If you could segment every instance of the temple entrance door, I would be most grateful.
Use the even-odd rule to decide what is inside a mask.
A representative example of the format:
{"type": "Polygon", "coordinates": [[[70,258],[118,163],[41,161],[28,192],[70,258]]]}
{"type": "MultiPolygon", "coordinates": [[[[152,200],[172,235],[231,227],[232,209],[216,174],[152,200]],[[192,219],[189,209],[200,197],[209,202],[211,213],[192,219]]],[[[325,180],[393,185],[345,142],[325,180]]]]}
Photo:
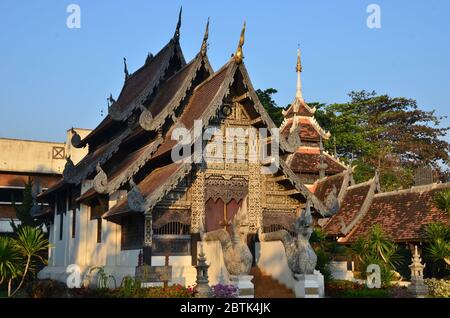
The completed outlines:
{"type": "Polygon", "coordinates": [[[223,228],[227,230],[231,234],[232,228],[232,224],[234,217],[237,213],[239,208],[242,204],[242,199],[238,202],[234,199],[225,204],[223,200],[220,198],[215,201],[211,198],[206,201],[205,207],[205,229],[207,232],[212,231],[223,228]]]}

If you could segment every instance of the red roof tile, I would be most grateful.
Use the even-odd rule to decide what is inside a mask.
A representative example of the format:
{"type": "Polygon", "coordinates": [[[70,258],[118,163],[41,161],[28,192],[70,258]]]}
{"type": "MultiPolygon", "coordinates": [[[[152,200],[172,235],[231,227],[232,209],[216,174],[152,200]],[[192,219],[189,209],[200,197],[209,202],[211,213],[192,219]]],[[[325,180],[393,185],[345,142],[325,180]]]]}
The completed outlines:
{"type": "Polygon", "coordinates": [[[438,191],[444,188],[450,188],[450,183],[439,185],[439,189],[432,189],[424,190],[431,186],[425,186],[394,192],[376,194],[368,211],[354,231],[351,232],[345,239],[345,241],[353,242],[359,237],[364,236],[374,224],[379,224],[383,229],[393,240],[397,241],[420,240],[424,238],[424,229],[426,225],[433,222],[442,222],[450,226],[450,217],[437,208],[434,202],[434,197],[438,191]]]}
{"type": "Polygon", "coordinates": [[[193,60],[165,82],[161,87],[157,95],[152,103],[149,108],[153,116],[154,117],[158,115],[167,105],[174,97],[174,96],[180,89],[183,83],[186,78],[190,73],[192,69],[195,64],[193,60]]]}
{"type": "Polygon", "coordinates": [[[324,227],[324,229],[328,235],[338,235],[342,227],[342,222],[347,226],[354,220],[361,208],[369,192],[371,186],[370,183],[363,183],[365,184],[356,185],[348,188],[347,192],[343,200],[339,210],[336,214],[332,216],[328,222],[324,227]]]}
{"type": "MultiPolygon", "coordinates": [[[[144,197],[149,197],[157,190],[164,186],[167,180],[179,170],[183,163],[173,163],[168,165],[158,168],[154,170],[143,179],[138,185],[140,191],[144,197]]],[[[103,217],[107,218],[121,214],[125,213],[130,212],[130,208],[128,204],[127,198],[125,197],[103,215],[103,217]]]]}
{"type": "MultiPolygon", "coordinates": [[[[309,106],[308,107],[304,105],[308,105],[303,101],[303,102],[298,101],[300,100],[295,100],[294,103],[297,102],[299,103],[299,110],[297,113],[297,115],[301,116],[305,116],[312,117],[314,113],[315,112],[310,111],[309,106]]],[[[284,116],[287,118],[293,116],[294,114],[294,107],[292,103],[287,110],[284,116]]]]}
{"type": "Polygon", "coordinates": [[[154,157],[161,155],[172,149],[177,143],[177,141],[171,139],[172,132],[174,128],[181,124],[187,129],[190,130],[194,124],[194,120],[200,119],[209,106],[211,102],[217,93],[224,80],[225,80],[229,64],[228,64],[215,73],[196,88],[181,116],[177,122],[166,135],[164,141],[155,154],[154,157]]]}
{"type": "MultiPolygon", "coordinates": [[[[310,148],[307,150],[301,150],[306,148],[301,147],[298,151],[294,153],[292,159],[290,163],[290,168],[296,173],[314,173],[318,174],[320,172],[316,165],[320,164],[320,153],[319,149],[310,148]]],[[[324,153],[324,162],[329,166],[325,169],[326,175],[331,175],[343,172],[347,168],[342,164],[338,163],[338,161],[333,159],[326,153],[324,153]]]]}
{"type": "MultiPolygon", "coordinates": [[[[129,111],[131,107],[133,107],[135,99],[139,97],[148,87],[150,83],[158,84],[158,77],[163,75],[161,68],[168,63],[169,60],[174,56],[176,49],[176,44],[171,40],[168,44],[157,53],[156,56],[128,77],[123,86],[118,98],[113,107],[118,110],[124,112],[129,111]]],[[[114,122],[108,114],[103,121],[80,142],[80,146],[83,146],[105,129],[112,125],[114,122]]]]}
{"type": "Polygon", "coordinates": [[[338,195],[343,185],[343,183],[345,179],[345,173],[342,173],[331,176],[330,176],[318,181],[315,185],[314,193],[318,199],[324,202],[327,196],[333,191],[333,187],[335,187],[337,192],[336,195],[338,195]]]}

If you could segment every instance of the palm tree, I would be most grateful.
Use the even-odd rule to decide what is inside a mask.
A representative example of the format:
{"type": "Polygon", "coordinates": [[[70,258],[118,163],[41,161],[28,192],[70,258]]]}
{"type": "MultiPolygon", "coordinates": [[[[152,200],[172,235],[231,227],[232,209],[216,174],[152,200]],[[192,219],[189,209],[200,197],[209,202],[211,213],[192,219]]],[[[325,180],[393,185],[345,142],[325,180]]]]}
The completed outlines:
{"type": "Polygon", "coordinates": [[[10,282],[20,274],[20,271],[17,265],[20,263],[20,256],[14,244],[13,240],[7,237],[0,237],[0,285],[5,282],[8,282],[8,286],[10,287],[10,282]]]}
{"type": "Polygon", "coordinates": [[[46,264],[46,260],[39,254],[46,250],[51,246],[45,237],[41,229],[28,226],[24,226],[19,229],[18,233],[18,237],[15,241],[15,247],[22,258],[23,271],[21,274],[21,280],[19,284],[13,292],[8,295],[13,296],[22,286],[28,273],[33,271],[37,260],[45,264],[46,264]]]}
{"type": "Polygon", "coordinates": [[[444,190],[437,192],[434,198],[435,203],[438,208],[448,214],[450,214],[450,189],[446,189],[448,190],[444,190]]]}
{"type": "Polygon", "coordinates": [[[357,258],[362,268],[360,269],[365,269],[370,264],[377,264],[380,266],[383,282],[389,283],[392,275],[391,270],[395,269],[400,264],[402,260],[401,256],[398,253],[398,246],[393,242],[390,239],[383,231],[379,225],[374,225],[369,231],[365,237],[358,238],[351,246],[351,251],[357,258]]]}
{"type": "Polygon", "coordinates": [[[395,268],[399,264],[401,260],[397,254],[398,246],[390,240],[388,236],[385,234],[380,225],[376,224],[371,229],[368,236],[367,244],[368,249],[372,255],[377,256],[386,264],[390,267],[395,268]]]}
{"type": "Polygon", "coordinates": [[[426,237],[428,242],[427,246],[425,250],[429,258],[433,263],[434,275],[438,274],[444,270],[446,266],[450,266],[450,228],[442,223],[429,223],[425,228],[426,237]]]}

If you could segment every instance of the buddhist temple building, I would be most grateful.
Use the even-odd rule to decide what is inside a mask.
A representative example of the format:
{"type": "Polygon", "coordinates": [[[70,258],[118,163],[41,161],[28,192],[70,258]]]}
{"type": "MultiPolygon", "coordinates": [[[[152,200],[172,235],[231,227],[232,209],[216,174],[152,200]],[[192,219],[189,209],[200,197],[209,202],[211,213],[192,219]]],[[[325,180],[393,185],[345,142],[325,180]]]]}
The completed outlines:
{"type": "Polygon", "coordinates": [[[315,109],[308,106],[302,96],[300,50],[297,63],[297,89],[294,101],[283,114],[284,122],[277,128],[258,99],[244,62],[245,23],[240,36],[237,49],[228,61],[216,70],[210,64],[208,54],[209,21],[203,37],[199,36],[198,54],[187,60],[180,45],[181,14],[174,34],[156,55],[149,54],[139,69],[131,73],[124,58],[124,84],[117,98],[110,96],[108,114],[100,124],[86,136],[82,136],[75,130],[71,132],[71,145],[78,149],[85,149],[88,153],[78,163],[68,156],[61,179],[39,194],[38,199],[42,207],[36,215],[48,220],[51,245],[48,266],[39,273],[39,278],[65,279],[67,265],[77,264],[84,273],[94,266],[102,266],[119,281],[125,276],[134,274],[139,262],[149,265],[162,265],[166,255],[172,268],[172,282],[193,285],[195,280],[200,231],[231,230],[234,217],[239,211],[246,216],[248,230],[247,243],[254,257],[258,231],[270,232],[282,229],[292,232],[296,220],[305,206],[310,206],[317,224],[324,227],[330,236],[348,239],[356,233],[364,233],[367,223],[390,222],[394,231],[396,222],[408,222],[413,216],[405,216],[411,209],[396,212],[405,207],[399,202],[391,202],[391,197],[401,198],[406,205],[409,200],[421,200],[416,190],[391,194],[380,193],[377,174],[371,181],[354,185],[351,168],[323,149],[323,142],[330,138],[330,133],[323,130],[314,118],[315,109]],[[265,149],[267,156],[254,161],[252,149],[265,149]],[[230,129],[245,133],[231,138],[227,134],[230,129]],[[390,220],[395,216],[402,217],[397,221],[390,220]],[[232,160],[225,156],[231,153],[232,160]]]}
{"type": "MultiPolygon", "coordinates": [[[[74,131],[71,144],[79,149],[88,148],[88,154],[76,164],[68,157],[61,180],[39,195],[39,200],[52,207],[39,214],[51,222],[50,239],[53,246],[49,254],[49,265],[39,273],[40,277],[63,279],[67,264],[78,264],[84,272],[90,267],[100,265],[118,278],[134,274],[141,252],[144,264],[155,265],[161,264],[165,255],[170,254],[170,263],[173,267],[173,281],[185,284],[193,284],[195,280],[195,268],[200,227],[209,232],[221,228],[231,230],[232,222],[238,210],[242,210],[248,222],[248,244],[253,251],[259,227],[269,232],[280,229],[292,230],[293,224],[301,209],[308,201],[315,213],[326,215],[327,208],[301,180],[284,159],[295,152],[298,147],[290,141],[271,133],[279,131],[257,98],[244,62],[245,24],[240,36],[237,50],[227,62],[214,72],[207,55],[208,23],[197,53],[190,61],[186,60],[179,42],[181,20],[180,16],[174,35],[157,54],[148,56],[142,66],[131,74],[124,59],[124,82],[122,90],[116,99],[111,96],[108,116],[83,139],[74,131]],[[224,160],[228,151],[217,152],[215,147],[226,143],[214,134],[205,140],[199,139],[210,127],[215,127],[215,132],[224,132],[231,128],[245,133],[231,142],[232,160],[224,160]],[[279,163],[275,164],[272,155],[263,160],[253,160],[250,148],[256,145],[258,149],[264,147],[270,153],[280,153],[279,163]],[[190,137],[180,156],[182,160],[174,160],[173,151],[178,144],[177,135],[181,127],[190,137]],[[185,152],[194,151],[200,140],[206,152],[199,160],[191,160],[185,152]],[[266,130],[266,135],[252,132],[266,130]]],[[[312,119],[310,129],[321,132],[312,119]]],[[[315,134],[309,142],[319,145],[315,134]]]]}

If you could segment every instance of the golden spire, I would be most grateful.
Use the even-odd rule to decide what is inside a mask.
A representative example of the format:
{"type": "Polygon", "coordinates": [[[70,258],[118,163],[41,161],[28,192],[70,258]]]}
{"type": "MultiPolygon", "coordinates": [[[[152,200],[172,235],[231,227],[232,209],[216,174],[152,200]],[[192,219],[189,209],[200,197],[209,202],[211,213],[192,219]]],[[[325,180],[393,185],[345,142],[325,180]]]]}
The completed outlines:
{"type": "Polygon", "coordinates": [[[245,38],[244,39],[245,33],[246,24],[245,21],[242,29],[240,38],[238,46],[236,53],[234,57],[235,61],[237,64],[241,64],[244,58],[242,48],[244,44],[245,38]]]}
{"type": "Polygon", "coordinates": [[[300,54],[300,49],[298,46],[297,59],[297,64],[296,71],[298,72],[302,72],[302,68],[300,54]]]}
{"type": "Polygon", "coordinates": [[[201,48],[201,55],[204,56],[206,55],[208,43],[207,44],[209,33],[209,16],[208,18],[205,31],[203,40],[201,48]]]}
{"type": "Polygon", "coordinates": [[[301,76],[300,74],[302,71],[301,59],[300,54],[300,48],[298,48],[297,57],[297,63],[296,67],[297,77],[297,83],[296,98],[301,99],[299,100],[303,101],[302,90],[301,80],[301,76]]]}
{"type": "Polygon", "coordinates": [[[180,8],[178,20],[175,32],[174,34],[174,38],[178,41],[180,36],[181,18],[182,14],[182,5],[180,8]]]}

